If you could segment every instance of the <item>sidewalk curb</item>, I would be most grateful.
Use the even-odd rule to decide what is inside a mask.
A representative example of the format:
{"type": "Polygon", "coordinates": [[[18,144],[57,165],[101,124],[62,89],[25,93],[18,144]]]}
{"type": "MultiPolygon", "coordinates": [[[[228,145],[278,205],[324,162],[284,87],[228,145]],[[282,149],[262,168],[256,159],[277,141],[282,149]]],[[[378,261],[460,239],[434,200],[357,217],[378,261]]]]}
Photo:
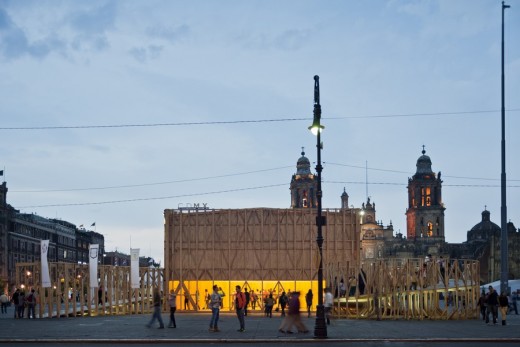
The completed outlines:
{"type": "Polygon", "coordinates": [[[163,344],[180,343],[193,344],[200,343],[231,343],[248,343],[252,344],[263,343],[315,343],[319,341],[330,343],[346,342],[353,343],[359,342],[382,343],[394,343],[398,342],[409,343],[440,343],[444,342],[455,343],[465,342],[486,343],[494,342],[497,343],[520,343],[520,337],[518,338],[431,338],[419,339],[415,338],[411,339],[401,338],[373,338],[361,339],[337,338],[329,339],[307,338],[303,339],[293,338],[265,339],[165,339],[12,339],[0,340],[0,345],[5,344],[34,343],[56,344],[71,343],[100,343],[123,344],[141,344],[146,343],[163,344]]]}

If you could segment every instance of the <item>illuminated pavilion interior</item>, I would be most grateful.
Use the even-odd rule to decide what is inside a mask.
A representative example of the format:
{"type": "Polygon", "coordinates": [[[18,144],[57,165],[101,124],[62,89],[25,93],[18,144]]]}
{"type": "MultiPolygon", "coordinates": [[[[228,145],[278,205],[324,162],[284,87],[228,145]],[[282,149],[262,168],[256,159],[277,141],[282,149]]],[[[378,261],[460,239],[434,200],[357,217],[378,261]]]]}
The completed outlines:
{"type": "MultiPolygon", "coordinates": [[[[280,209],[260,208],[254,209],[198,210],[178,210],[168,209],[164,211],[165,223],[165,279],[169,290],[175,290],[178,296],[178,310],[185,310],[185,298],[189,299],[187,309],[206,309],[205,298],[206,291],[210,292],[214,283],[224,291],[224,310],[231,309],[236,285],[244,287],[262,297],[271,292],[276,299],[281,292],[300,291],[301,295],[302,307],[305,307],[304,295],[311,288],[314,294],[313,308],[317,303],[317,282],[318,252],[316,242],[316,211],[312,209],[280,209]]],[[[356,218],[357,209],[324,210],[327,221],[324,231],[325,240],[323,246],[324,261],[328,263],[348,264],[349,270],[353,275],[359,265],[359,222],[356,218]]],[[[261,309],[262,299],[256,308],[261,309]]]]}

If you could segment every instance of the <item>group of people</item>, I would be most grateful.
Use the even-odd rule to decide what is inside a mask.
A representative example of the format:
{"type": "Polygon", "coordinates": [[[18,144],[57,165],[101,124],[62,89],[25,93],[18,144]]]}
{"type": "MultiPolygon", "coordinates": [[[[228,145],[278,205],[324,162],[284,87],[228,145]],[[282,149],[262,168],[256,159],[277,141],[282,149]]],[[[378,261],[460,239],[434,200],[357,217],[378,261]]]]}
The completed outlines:
{"type": "MultiPolygon", "coordinates": [[[[153,305],[154,309],[150,322],[146,325],[149,329],[156,320],[157,320],[159,324],[159,329],[164,329],[164,323],[162,319],[161,311],[162,303],[162,298],[159,289],[155,288],[153,292],[153,305]]],[[[175,311],[176,313],[176,295],[174,290],[171,290],[168,297],[168,303],[170,310],[170,319],[168,327],[171,328],[176,328],[175,311]]]]}
{"type": "Polygon", "coordinates": [[[509,310],[514,309],[516,314],[518,314],[516,304],[516,300],[510,300],[507,295],[503,290],[499,296],[495,289],[490,285],[487,294],[483,291],[477,305],[480,307],[480,311],[483,319],[487,324],[491,324],[490,315],[493,324],[497,324],[498,320],[498,311],[500,310],[501,317],[501,321],[502,325],[506,325],[507,314],[509,310]]]}
{"type": "Polygon", "coordinates": [[[2,314],[6,314],[9,303],[12,303],[14,306],[14,318],[24,318],[26,309],[27,309],[27,318],[36,318],[35,312],[35,308],[37,304],[37,295],[35,289],[31,289],[26,296],[25,292],[17,288],[11,297],[11,299],[4,293],[0,295],[1,311],[2,314]]]}
{"type": "MultiPolygon", "coordinates": [[[[214,284],[212,294],[210,295],[208,307],[211,309],[212,313],[209,326],[209,332],[221,332],[218,326],[219,316],[220,310],[222,306],[222,297],[219,291],[219,287],[214,284]]],[[[234,305],[236,313],[239,323],[239,327],[238,332],[245,332],[245,322],[246,310],[248,302],[248,299],[246,295],[247,289],[243,293],[241,288],[238,284],[235,288],[236,292],[234,301],[234,305]]]]}
{"type": "MultiPolygon", "coordinates": [[[[308,333],[309,331],[302,322],[300,315],[300,292],[296,291],[287,295],[284,291],[280,296],[278,301],[282,310],[282,316],[284,319],[279,329],[282,333],[292,333],[292,328],[296,327],[297,331],[301,333],[308,333]],[[288,307],[287,315],[284,310],[288,307]]],[[[236,291],[233,304],[239,324],[238,332],[245,332],[245,319],[247,306],[250,302],[250,295],[246,295],[248,292],[246,287],[243,293],[241,286],[237,285],[235,288],[236,291]]],[[[222,305],[222,296],[219,292],[221,291],[217,285],[213,285],[213,292],[209,296],[207,306],[212,311],[209,327],[209,332],[221,332],[218,325],[220,312],[222,305]]],[[[157,288],[153,294],[154,311],[151,319],[146,326],[150,328],[157,319],[159,325],[159,329],[164,329],[164,323],[161,316],[161,310],[162,302],[160,293],[157,288]]],[[[170,317],[169,328],[176,328],[175,314],[176,308],[176,293],[172,290],[168,297],[168,301],[170,309],[170,317]]],[[[272,317],[272,308],[275,302],[272,293],[265,299],[265,316],[272,317]]],[[[309,318],[313,298],[312,289],[306,294],[307,308],[309,318]]]]}

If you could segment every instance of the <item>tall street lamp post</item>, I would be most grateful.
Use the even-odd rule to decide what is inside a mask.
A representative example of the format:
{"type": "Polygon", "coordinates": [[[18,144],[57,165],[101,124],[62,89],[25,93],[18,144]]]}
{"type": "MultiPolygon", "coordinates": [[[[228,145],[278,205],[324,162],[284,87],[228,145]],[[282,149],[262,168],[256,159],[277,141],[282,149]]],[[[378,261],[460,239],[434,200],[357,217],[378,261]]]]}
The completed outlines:
{"type": "Polygon", "coordinates": [[[317,136],[317,163],[316,167],[317,177],[317,191],[316,195],[317,199],[317,215],[316,219],[317,231],[317,244],[319,251],[318,285],[318,299],[317,312],[314,333],[315,338],[327,338],[327,328],[325,322],[325,312],[323,302],[323,256],[322,249],[323,243],[322,226],[326,225],[326,218],[322,214],[322,199],[321,176],[322,169],[321,160],[321,153],[322,145],[320,137],[321,131],[325,128],[320,123],[321,115],[321,111],[319,87],[319,76],[315,75],[314,78],[314,113],[313,123],[309,128],[313,134],[317,136]]]}
{"type": "Polygon", "coordinates": [[[500,245],[501,253],[501,265],[500,288],[500,292],[507,292],[508,288],[508,245],[507,222],[506,188],[505,156],[505,98],[504,83],[505,79],[504,74],[504,10],[510,7],[502,1],[502,31],[501,54],[501,170],[501,247],[500,245]]]}

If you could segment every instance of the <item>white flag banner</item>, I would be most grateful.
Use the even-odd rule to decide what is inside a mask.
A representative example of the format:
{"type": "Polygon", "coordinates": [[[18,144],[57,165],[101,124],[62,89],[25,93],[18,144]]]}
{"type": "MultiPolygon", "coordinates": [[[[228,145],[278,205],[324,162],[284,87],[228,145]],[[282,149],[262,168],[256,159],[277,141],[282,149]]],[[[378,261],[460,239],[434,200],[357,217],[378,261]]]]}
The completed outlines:
{"type": "Polygon", "coordinates": [[[140,288],[139,264],[139,253],[140,249],[130,249],[131,257],[131,288],[134,289],[140,288]]]}
{"type": "Polygon", "coordinates": [[[97,244],[91,244],[89,247],[89,258],[90,280],[90,288],[94,288],[99,286],[98,281],[97,271],[98,267],[98,261],[99,245],[97,244]]]}
{"type": "Polygon", "coordinates": [[[45,288],[50,288],[51,284],[48,263],[48,256],[49,240],[41,240],[41,279],[42,287],[45,288]]]}

